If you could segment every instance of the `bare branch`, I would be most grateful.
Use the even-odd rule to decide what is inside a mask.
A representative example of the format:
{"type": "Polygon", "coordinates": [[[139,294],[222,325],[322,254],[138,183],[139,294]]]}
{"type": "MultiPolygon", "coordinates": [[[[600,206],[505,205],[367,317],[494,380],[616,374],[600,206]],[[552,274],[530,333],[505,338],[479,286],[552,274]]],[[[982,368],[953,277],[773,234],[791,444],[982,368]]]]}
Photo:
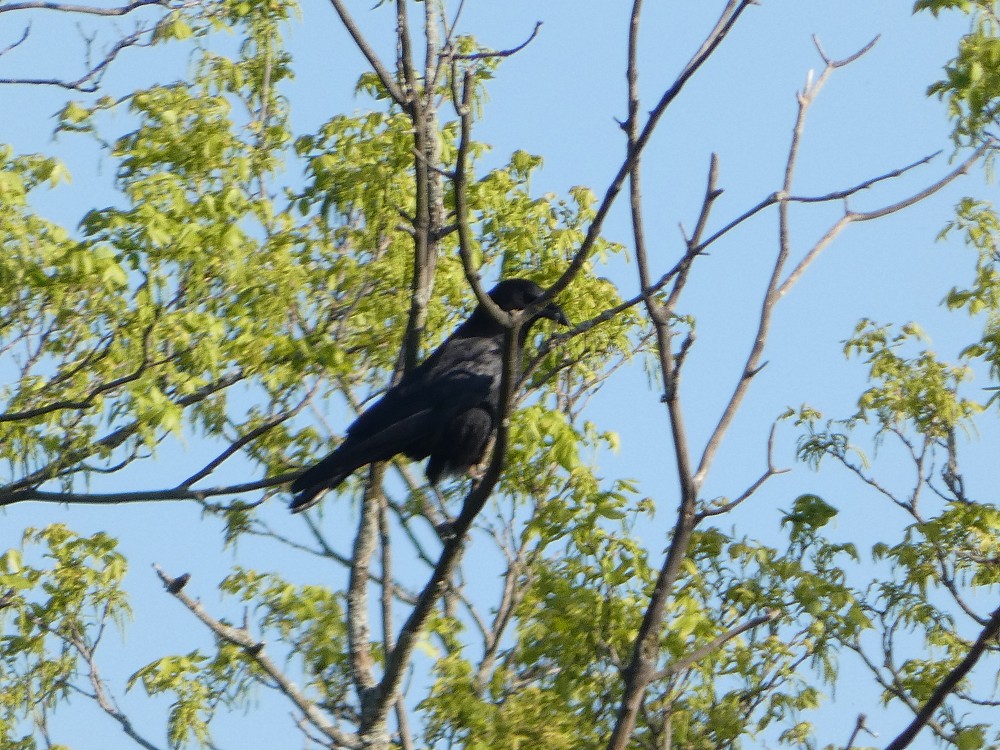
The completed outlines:
{"type": "Polygon", "coordinates": [[[865,723],[867,718],[865,714],[861,713],[857,718],[856,724],[852,731],[844,750],[852,750],[857,737],[862,730],[866,730],[865,723]]]}
{"type": "Polygon", "coordinates": [[[461,132],[455,170],[453,177],[460,256],[466,278],[474,292],[479,305],[483,306],[492,318],[509,330],[512,324],[512,315],[501,309],[489,296],[481,284],[481,277],[474,263],[472,246],[473,242],[469,225],[467,191],[468,169],[468,152],[470,147],[472,118],[471,103],[473,83],[473,75],[471,71],[465,71],[460,100],[456,102],[456,109],[460,117],[461,132]]]}
{"type": "Polygon", "coordinates": [[[528,38],[524,42],[517,46],[509,49],[502,50],[463,54],[452,54],[451,57],[456,60],[472,60],[498,58],[505,58],[516,54],[528,46],[536,37],[542,25],[542,21],[536,21],[535,27],[528,38]]]}
{"type": "Polygon", "coordinates": [[[877,35],[861,49],[846,58],[839,60],[835,60],[829,57],[824,51],[817,36],[813,34],[812,38],[818,53],[826,66],[832,69],[836,69],[850,64],[864,55],[872,49],[879,40],[881,35],[877,35]]]}
{"type": "MultiPolygon", "coordinates": [[[[645,692],[652,679],[659,654],[658,634],[665,616],[667,601],[679,574],[697,521],[695,513],[698,486],[692,478],[688,443],[682,410],[677,395],[677,363],[672,354],[668,310],[653,298],[646,296],[645,303],[656,332],[658,352],[679,483],[680,502],[669,548],[659,573],[634,644],[632,656],[623,674],[625,685],[614,728],[607,745],[608,750],[622,750],[627,746],[644,699],[645,692]]],[[[714,30],[673,86],[664,95],[640,132],[638,124],[638,37],[640,25],[641,0],[634,0],[630,20],[627,72],[629,117],[626,126],[628,141],[628,155],[616,180],[609,189],[601,208],[610,207],[625,174],[629,177],[633,231],[641,285],[644,290],[650,288],[641,211],[640,164],[641,150],[666,107],[680,91],[686,81],[719,44],[748,3],[731,0],[726,6],[714,30]]],[[[557,292],[576,273],[572,264],[582,264],[588,240],[592,244],[599,229],[599,211],[581,248],[570,267],[553,289],[557,292]]],[[[712,203],[718,194],[714,183],[717,174],[716,163],[713,159],[701,218],[698,223],[700,231],[712,203]]],[[[691,245],[678,268],[678,285],[683,285],[686,270],[694,256],[691,245]]]]}
{"type": "Polygon", "coordinates": [[[306,393],[298,404],[273,416],[255,428],[247,432],[235,440],[201,469],[180,483],[179,487],[189,487],[212,473],[223,463],[238,452],[244,447],[278,426],[295,416],[311,401],[319,385],[318,380],[306,393]]]}
{"type": "Polygon", "coordinates": [[[201,502],[212,497],[241,494],[276,487],[291,481],[301,472],[297,471],[247,483],[202,489],[194,489],[179,487],[173,489],[108,493],[49,492],[32,489],[16,490],[0,494],[0,507],[26,501],[46,502],[50,503],[95,505],[189,500],[201,502]]]}
{"type": "Polygon", "coordinates": [[[20,38],[16,40],[0,51],[0,56],[3,56],[19,46],[26,41],[30,34],[30,24],[27,24],[20,38]]]}
{"type": "Polygon", "coordinates": [[[735,508],[751,497],[762,485],[772,477],[779,474],[788,473],[792,469],[777,469],[774,464],[773,457],[774,438],[777,424],[772,424],[767,443],[767,467],[764,473],[736,499],[703,510],[698,513],[699,520],[710,517],[727,513],[735,508]]]}
{"type": "Polygon", "coordinates": [[[405,109],[409,103],[406,95],[400,88],[394,76],[386,67],[364,36],[349,12],[343,0],[329,0],[357,46],[392,98],[397,104],[405,109]]]}
{"type": "Polygon", "coordinates": [[[545,298],[538,302],[542,305],[565,289],[583,266],[601,231],[604,221],[631,171],[633,164],[650,140],[664,112],[677,97],[691,78],[721,43],[746,9],[755,4],[757,0],[728,0],[715,27],[672,85],[665,91],[656,105],[650,112],[644,125],[633,143],[629,148],[626,157],[605,193],[578,251],[561,277],[551,288],[545,298]]]}
{"type": "Polygon", "coordinates": [[[361,508],[358,532],[355,538],[351,559],[347,597],[347,611],[348,636],[351,664],[351,676],[361,703],[361,734],[365,735],[374,723],[371,719],[376,682],[374,675],[374,661],[372,657],[367,592],[371,560],[376,547],[379,510],[382,503],[381,483],[384,472],[384,464],[374,464],[370,469],[361,508]]]}
{"type": "MultiPolygon", "coordinates": [[[[959,177],[967,174],[973,165],[980,160],[991,149],[997,147],[993,141],[987,141],[981,145],[966,159],[954,169],[933,184],[902,200],[882,208],[864,212],[845,211],[844,215],[838,219],[790,273],[777,290],[778,297],[784,296],[799,279],[808,267],[849,223],[874,220],[900,211],[916,204],[939,191],[959,177]]],[[[909,169],[925,160],[921,160],[903,170],[909,169]]]]}
{"type": "Polygon", "coordinates": [[[125,734],[145,750],[158,750],[158,747],[138,733],[128,716],[122,712],[116,701],[108,692],[97,665],[95,657],[96,641],[93,645],[86,643],[80,635],[68,635],[63,632],[49,628],[48,625],[37,620],[35,621],[49,633],[61,639],[75,649],[87,665],[87,674],[93,693],[83,693],[97,703],[98,707],[111,718],[117,722],[125,734]]]}
{"type": "Polygon", "coordinates": [[[147,29],[141,29],[117,41],[101,61],[76,81],[67,81],[59,79],[0,78],[0,85],[48,85],[88,93],[92,93],[98,90],[102,78],[108,67],[123,50],[130,47],[139,45],[142,35],[146,33],[147,29]]]}
{"type": "Polygon", "coordinates": [[[716,453],[755,375],[760,372],[761,360],[768,337],[775,306],[780,298],[782,285],[780,279],[791,251],[791,244],[789,236],[789,202],[783,198],[790,195],[807,114],[813,102],[827,80],[835,70],[859,58],[874,43],[870,44],[844,61],[829,61],[817,80],[813,82],[810,73],[805,86],[798,96],[798,109],[785,166],[783,187],[778,196],[779,226],[779,248],[761,306],[757,332],[738,382],[711,435],[706,444],[694,478],[696,485],[700,486],[706,476],[716,453]]]}
{"type": "Polygon", "coordinates": [[[29,0],[24,2],[8,3],[0,6],[0,13],[25,10],[48,10],[72,13],[105,16],[123,16],[143,7],[157,6],[167,9],[171,8],[168,0],[137,0],[126,5],[115,7],[106,7],[79,5],[57,2],[49,2],[42,0],[29,0]]]}

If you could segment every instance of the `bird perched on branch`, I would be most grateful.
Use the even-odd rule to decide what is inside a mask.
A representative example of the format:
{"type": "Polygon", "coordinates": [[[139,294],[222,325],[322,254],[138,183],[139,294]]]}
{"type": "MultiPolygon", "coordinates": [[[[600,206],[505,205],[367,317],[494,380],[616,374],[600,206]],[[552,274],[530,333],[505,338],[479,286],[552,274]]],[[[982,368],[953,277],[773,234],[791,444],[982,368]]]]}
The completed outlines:
{"type": "MultiPolygon", "coordinates": [[[[295,495],[289,510],[299,513],[317,503],[323,492],[336,487],[358,468],[403,454],[416,461],[429,457],[425,472],[432,485],[444,476],[463,474],[481,462],[497,427],[503,358],[504,329],[481,304],[425,361],[406,375],[348,427],[344,440],[336,450],[299,476],[291,485],[295,495]]],[[[488,295],[505,312],[521,311],[542,297],[544,289],[528,279],[501,280],[488,295]]],[[[550,302],[521,327],[520,336],[523,345],[532,324],[544,317],[568,326],[568,319],[557,305],[550,302]]]]}

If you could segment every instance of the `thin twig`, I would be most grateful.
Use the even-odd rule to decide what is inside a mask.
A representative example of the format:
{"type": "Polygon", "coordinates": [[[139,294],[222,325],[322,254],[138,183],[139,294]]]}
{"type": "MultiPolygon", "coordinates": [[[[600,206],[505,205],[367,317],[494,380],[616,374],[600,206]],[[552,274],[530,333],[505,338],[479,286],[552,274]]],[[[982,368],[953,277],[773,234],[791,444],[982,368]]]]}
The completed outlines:
{"type": "Polygon", "coordinates": [[[673,676],[683,671],[714,652],[725,643],[754,628],[777,619],[781,614],[779,610],[773,609],[766,614],[754,618],[721,634],[708,643],[697,649],[686,656],[670,664],[654,675],[652,679],[656,681],[673,676]]]}
{"type": "Polygon", "coordinates": [[[452,59],[459,60],[472,60],[509,57],[519,52],[528,46],[536,37],[542,25],[542,21],[536,21],[535,27],[528,38],[524,42],[517,46],[509,49],[503,50],[451,55],[452,59]]]}
{"type": "Polygon", "coordinates": [[[166,0],[137,0],[124,6],[114,7],[105,7],[77,5],[39,0],[29,0],[24,2],[8,3],[0,6],[0,13],[25,10],[48,10],[82,14],[105,16],[123,16],[143,7],[158,6],[169,9],[170,5],[166,0]]]}

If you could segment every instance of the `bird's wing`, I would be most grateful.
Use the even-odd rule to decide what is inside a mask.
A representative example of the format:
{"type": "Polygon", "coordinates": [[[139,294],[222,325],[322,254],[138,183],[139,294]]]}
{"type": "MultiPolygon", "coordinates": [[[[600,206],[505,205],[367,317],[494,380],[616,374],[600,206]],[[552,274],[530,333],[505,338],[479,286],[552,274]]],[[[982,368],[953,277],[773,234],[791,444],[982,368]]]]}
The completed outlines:
{"type": "Polygon", "coordinates": [[[501,366],[499,341],[483,338],[452,338],[443,343],[422,365],[416,368],[355,421],[347,430],[348,442],[357,441],[359,445],[382,446],[393,454],[406,451],[415,440],[433,433],[456,415],[485,401],[494,400],[499,384],[501,366]]]}
{"type": "Polygon", "coordinates": [[[458,414],[483,402],[495,400],[501,366],[499,341],[483,338],[449,338],[423,363],[386,392],[382,398],[367,410],[348,428],[345,439],[335,451],[297,478],[291,487],[295,493],[319,486],[333,486],[361,466],[390,458],[398,453],[406,453],[412,458],[422,458],[429,454],[431,439],[458,414]]]}

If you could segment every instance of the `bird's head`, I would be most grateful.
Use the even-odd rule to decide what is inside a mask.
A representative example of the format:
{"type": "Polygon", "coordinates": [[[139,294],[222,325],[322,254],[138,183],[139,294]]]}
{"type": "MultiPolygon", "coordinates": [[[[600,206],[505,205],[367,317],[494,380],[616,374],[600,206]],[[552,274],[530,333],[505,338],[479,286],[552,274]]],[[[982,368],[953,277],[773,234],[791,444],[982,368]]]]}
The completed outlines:
{"type": "MultiPolygon", "coordinates": [[[[546,291],[532,280],[520,278],[513,278],[501,281],[489,292],[489,296],[503,310],[507,312],[516,312],[524,309],[541,298],[546,291]]],[[[564,325],[569,325],[569,321],[560,307],[553,301],[538,311],[537,317],[543,317],[564,325]]]]}

